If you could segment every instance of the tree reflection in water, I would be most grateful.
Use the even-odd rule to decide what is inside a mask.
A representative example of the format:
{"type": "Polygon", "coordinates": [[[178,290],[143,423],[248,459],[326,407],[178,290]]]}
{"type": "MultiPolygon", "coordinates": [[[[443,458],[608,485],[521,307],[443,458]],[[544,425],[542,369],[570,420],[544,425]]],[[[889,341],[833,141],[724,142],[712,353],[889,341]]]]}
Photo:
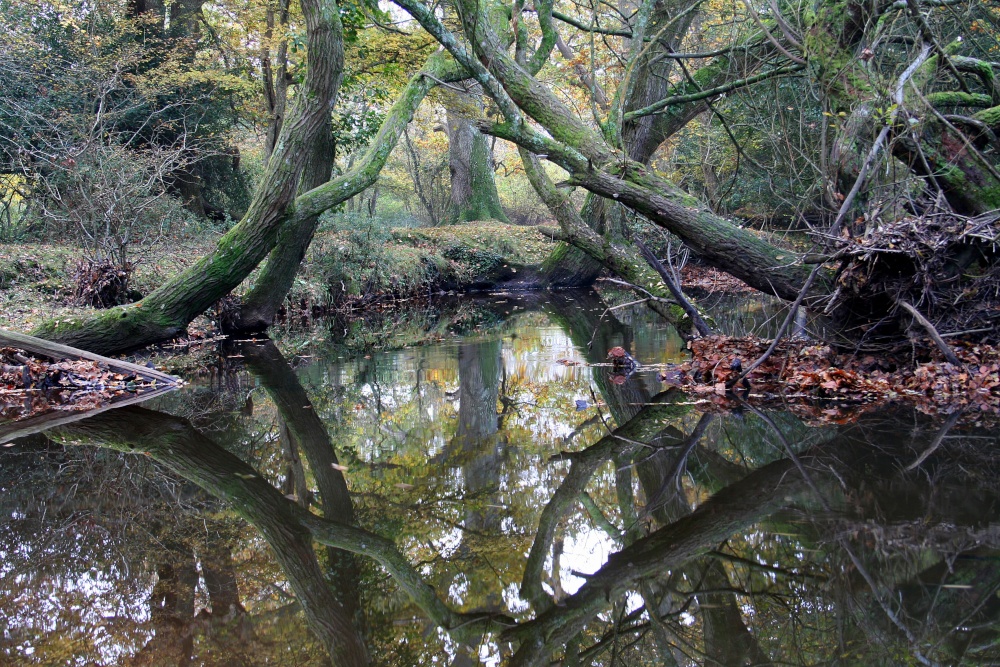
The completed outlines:
{"type": "MultiPolygon", "coordinates": [[[[562,376],[545,376],[572,340],[583,351],[600,314],[590,303],[551,301],[493,336],[371,358],[361,370],[347,362],[317,363],[296,372],[272,344],[243,346],[244,363],[258,389],[251,407],[236,397],[214,412],[194,409],[205,394],[194,391],[173,398],[169,411],[130,406],[56,429],[47,436],[71,448],[36,439],[6,450],[3,477],[6,517],[2,538],[5,655],[24,663],[163,664],[418,664],[422,663],[540,665],[983,664],[1000,659],[1000,586],[996,436],[985,429],[934,420],[902,408],[865,415],[855,424],[810,428],[788,413],[702,414],[678,392],[652,394],[648,378],[618,387],[601,369],[568,368],[562,376]],[[574,412],[572,397],[593,384],[601,394],[603,412],[574,412]],[[118,610],[83,613],[104,586],[116,589],[118,610]],[[611,554],[600,563],[586,561],[582,544],[601,545],[611,554]],[[104,486],[87,495],[58,472],[71,469],[81,483],[104,486]],[[31,607],[27,596],[64,603],[31,607]],[[279,568],[261,561],[263,543],[279,568]],[[100,627],[92,644],[80,637],[100,627]],[[233,513],[255,529],[247,533],[233,513]]],[[[601,328],[589,355],[596,361],[606,343],[628,344],[632,328],[615,321],[601,328]]]]}

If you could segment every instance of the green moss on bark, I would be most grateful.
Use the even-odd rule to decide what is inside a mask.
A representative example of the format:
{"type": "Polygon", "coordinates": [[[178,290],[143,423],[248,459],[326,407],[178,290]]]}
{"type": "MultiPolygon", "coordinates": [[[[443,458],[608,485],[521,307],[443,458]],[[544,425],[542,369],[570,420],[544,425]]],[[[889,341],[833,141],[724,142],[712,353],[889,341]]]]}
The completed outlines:
{"type": "Polygon", "coordinates": [[[992,101],[990,96],[985,94],[975,94],[958,91],[947,91],[927,94],[926,98],[935,108],[946,107],[965,107],[969,106],[978,107],[987,107],[991,105],[992,101]]]}

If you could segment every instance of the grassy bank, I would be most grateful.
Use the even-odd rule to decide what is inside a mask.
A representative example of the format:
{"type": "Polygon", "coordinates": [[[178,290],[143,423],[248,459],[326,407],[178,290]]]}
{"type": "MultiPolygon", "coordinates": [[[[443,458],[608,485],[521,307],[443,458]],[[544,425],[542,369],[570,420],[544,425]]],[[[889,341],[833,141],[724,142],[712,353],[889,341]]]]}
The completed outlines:
{"type": "MultiPolygon", "coordinates": [[[[76,304],[73,297],[75,290],[74,274],[76,265],[82,257],[81,249],[69,245],[32,242],[0,243],[0,328],[28,331],[45,319],[75,316],[95,310],[90,307],[76,304]]],[[[181,271],[210,249],[218,235],[207,233],[199,237],[165,242],[153,249],[136,266],[132,281],[133,288],[142,293],[147,293],[181,271]]]]}
{"type": "Polygon", "coordinates": [[[382,298],[410,298],[442,291],[463,291],[497,287],[531,287],[539,284],[538,267],[554,245],[534,228],[493,222],[478,223],[432,228],[380,228],[374,225],[357,229],[328,231],[318,235],[311,247],[292,294],[292,299],[336,307],[347,304],[363,305],[382,298]]]}

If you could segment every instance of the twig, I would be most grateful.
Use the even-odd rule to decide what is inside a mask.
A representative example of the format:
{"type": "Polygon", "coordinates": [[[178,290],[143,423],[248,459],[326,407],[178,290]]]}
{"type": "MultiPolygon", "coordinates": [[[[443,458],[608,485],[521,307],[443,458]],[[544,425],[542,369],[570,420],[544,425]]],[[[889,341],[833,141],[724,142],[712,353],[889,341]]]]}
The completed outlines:
{"type": "Polygon", "coordinates": [[[647,300],[670,304],[675,304],[675,301],[656,296],[644,288],[626,281],[609,277],[599,278],[599,281],[612,283],[625,286],[647,295],[647,300]]]}
{"type": "Polygon", "coordinates": [[[908,472],[913,470],[919,466],[935,451],[939,448],[948,433],[958,421],[963,411],[958,411],[951,415],[947,421],[938,432],[931,444],[914,462],[907,466],[904,470],[908,472]]]}
{"type": "Polygon", "coordinates": [[[635,243],[641,254],[648,264],[658,273],[672,295],[684,311],[691,319],[700,336],[710,336],[713,332],[701,316],[699,312],[684,295],[679,285],[677,285],[667,270],[651,250],[637,238],[635,243]]]}
{"type": "Polygon", "coordinates": [[[950,363],[961,367],[962,363],[952,349],[941,336],[932,323],[928,320],[912,305],[905,301],[899,300],[896,302],[907,311],[928,333],[933,341],[945,356],[946,360],[950,363]]]}

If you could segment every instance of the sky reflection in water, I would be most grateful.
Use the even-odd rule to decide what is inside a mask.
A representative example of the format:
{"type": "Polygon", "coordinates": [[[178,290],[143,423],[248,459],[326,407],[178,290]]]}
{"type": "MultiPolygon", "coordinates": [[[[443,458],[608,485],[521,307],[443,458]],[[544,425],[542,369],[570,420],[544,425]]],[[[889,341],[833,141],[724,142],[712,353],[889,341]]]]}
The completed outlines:
{"type": "MultiPolygon", "coordinates": [[[[209,380],[143,405],[115,410],[0,449],[4,519],[0,527],[0,603],[4,664],[328,664],[379,664],[646,665],[991,664],[1000,659],[996,432],[957,420],[942,424],[902,407],[868,414],[852,425],[808,425],[786,412],[704,415],[683,396],[662,393],[653,373],[640,373],[619,387],[600,364],[610,346],[623,345],[645,364],[682,361],[680,338],[638,308],[609,313],[588,293],[554,293],[529,297],[490,296],[348,326],[348,340],[408,346],[384,351],[328,343],[343,337],[328,331],[291,331],[275,345],[226,347],[209,380]]],[[[725,305],[725,314],[742,325],[756,316],[725,305]]]]}

